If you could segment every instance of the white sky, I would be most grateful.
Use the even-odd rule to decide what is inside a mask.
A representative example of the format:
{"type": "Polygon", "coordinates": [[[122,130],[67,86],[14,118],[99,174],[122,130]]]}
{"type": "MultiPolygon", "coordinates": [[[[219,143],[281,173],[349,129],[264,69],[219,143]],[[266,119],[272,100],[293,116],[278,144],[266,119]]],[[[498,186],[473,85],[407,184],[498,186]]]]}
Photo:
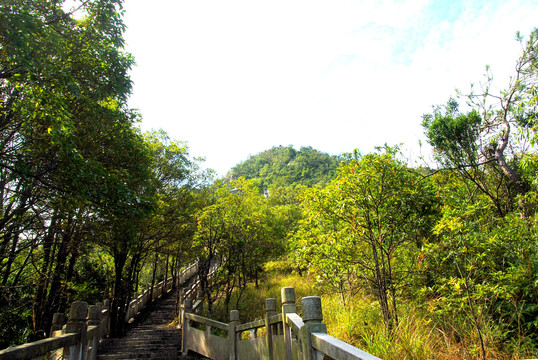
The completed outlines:
{"type": "Polygon", "coordinates": [[[164,128],[173,139],[188,142],[191,155],[206,157],[205,166],[216,170],[221,175],[249,156],[278,145],[310,146],[331,154],[340,154],[358,148],[364,153],[379,145],[403,143],[408,156],[416,157],[419,153],[418,140],[422,138],[421,115],[432,111],[432,105],[445,103],[456,88],[467,90],[471,82],[480,82],[486,64],[490,64],[500,87],[506,83],[520,52],[520,45],[513,39],[517,29],[527,35],[538,23],[538,2],[534,0],[495,1],[447,0],[327,1],[281,1],[125,0],[126,49],[134,55],[137,63],[131,74],[135,86],[129,105],[140,109],[143,117],[142,130],[164,128]]]}

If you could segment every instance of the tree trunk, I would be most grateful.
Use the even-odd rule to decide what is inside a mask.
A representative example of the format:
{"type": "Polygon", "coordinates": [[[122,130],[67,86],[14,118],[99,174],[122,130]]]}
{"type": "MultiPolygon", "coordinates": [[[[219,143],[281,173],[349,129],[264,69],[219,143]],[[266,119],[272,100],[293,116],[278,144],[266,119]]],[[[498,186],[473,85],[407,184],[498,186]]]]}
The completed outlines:
{"type": "Polygon", "coordinates": [[[111,334],[115,337],[120,336],[123,332],[126,303],[125,288],[123,278],[123,270],[125,266],[127,258],[127,252],[114,251],[115,274],[112,303],[111,308],[111,334]]]}
{"type": "Polygon", "coordinates": [[[43,241],[43,262],[39,279],[37,283],[37,287],[36,292],[33,309],[33,322],[34,330],[43,329],[42,324],[45,306],[46,294],[50,278],[49,274],[49,270],[52,266],[50,259],[54,256],[53,251],[53,245],[56,232],[56,225],[58,218],[58,212],[54,210],[50,225],[43,241]]]}
{"type": "Polygon", "coordinates": [[[155,284],[156,273],[157,267],[158,255],[159,254],[155,253],[154,263],[153,266],[152,279],[150,291],[150,297],[149,295],[150,302],[152,301],[153,297],[153,291],[155,284]]]}
{"type": "Polygon", "coordinates": [[[71,219],[69,219],[67,227],[61,237],[62,239],[56,255],[56,266],[55,266],[50,288],[44,310],[46,314],[43,318],[43,326],[42,330],[50,329],[52,320],[53,313],[58,312],[60,304],[60,291],[66,270],[65,265],[69,254],[68,251],[68,246],[72,239],[71,228],[71,219]]]}

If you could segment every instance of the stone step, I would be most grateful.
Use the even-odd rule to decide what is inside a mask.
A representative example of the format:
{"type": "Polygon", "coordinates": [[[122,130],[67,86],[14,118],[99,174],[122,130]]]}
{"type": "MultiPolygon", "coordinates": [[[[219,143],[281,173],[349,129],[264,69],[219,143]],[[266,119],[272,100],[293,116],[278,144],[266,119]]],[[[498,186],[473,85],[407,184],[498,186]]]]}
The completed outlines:
{"type": "MultiPolygon", "coordinates": [[[[140,346],[157,347],[176,347],[180,345],[182,343],[178,342],[167,342],[158,341],[154,342],[121,342],[110,345],[107,344],[108,348],[113,348],[124,347],[135,346],[142,347],[140,346]]],[[[105,348],[104,346],[101,348],[105,348]]]]}
{"type": "Polygon", "coordinates": [[[181,332],[178,328],[167,326],[174,320],[176,307],[175,304],[175,294],[171,294],[155,302],[151,311],[142,315],[139,319],[129,326],[126,334],[122,338],[106,339],[100,344],[98,356],[98,360],[119,360],[123,359],[130,360],[140,359],[163,360],[193,359],[190,357],[180,357],[181,341],[181,332]]]}
{"type": "Polygon", "coordinates": [[[163,359],[171,359],[178,360],[178,352],[160,352],[134,353],[130,353],[126,352],[124,353],[106,354],[98,355],[96,359],[103,360],[109,360],[132,359],[154,359],[158,358],[163,359]]]}

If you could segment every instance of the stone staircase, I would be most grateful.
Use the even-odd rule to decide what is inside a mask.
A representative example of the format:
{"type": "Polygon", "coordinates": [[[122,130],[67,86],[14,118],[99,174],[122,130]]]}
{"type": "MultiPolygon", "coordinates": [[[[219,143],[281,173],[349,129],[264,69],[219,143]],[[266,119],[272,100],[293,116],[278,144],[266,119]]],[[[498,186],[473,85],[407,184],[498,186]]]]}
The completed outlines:
{"type": "Polygon", "coordinates": [[[125,335],[120,338],[103,339],[100,345],[97,359],[104,360],[141,359],[164,360],[193,359],[199,359],[193,357],[185,356],[181,356],[181,330],[177,328],[177,324],[170,324],[174,321],[176,310],[176,299],[177,295],[176,290],[156,301],[148,307],[135,323],[129,325],[125,335]]]}

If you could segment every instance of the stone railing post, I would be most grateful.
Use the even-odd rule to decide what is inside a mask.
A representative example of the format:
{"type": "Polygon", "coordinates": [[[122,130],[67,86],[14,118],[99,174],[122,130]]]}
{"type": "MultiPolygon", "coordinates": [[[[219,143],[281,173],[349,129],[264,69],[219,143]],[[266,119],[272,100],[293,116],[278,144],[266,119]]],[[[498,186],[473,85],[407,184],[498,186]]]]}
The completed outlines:
{"type": "Polygon", "coordinates": [[[228,326],[228,342],[229,356],[229,360],[237,360],[237,350],[238,336],[236,333],[236,327],[240,324],[239,315],[239,310],[232,310],[230,313],[230,322],[228,326]]]}
{"type": "Polygon", "coordinates": [[[196,313],[199,314],[203,311],[203,301],[204,295],[202,291],[203,290],[198,290],[196,294],[196,300],[201,302],[196,309],[196,313]]]}
{"type": "Polygon", "coordinates": [[[53,316],[52,324],[50,333],[50,337],[52,337],[54,332],[62,329],[63,325],[65,321],[66,317],[63,313],[54,313],[53,316]]]}
{"type": "Polygon", "coordinates": [[[100,327],[101,321],[102,309],[101,305],[91,305],[88,309],[88,326],[96,326],[97,328],[94,334],[92,339],[90,339],[91,343],[89,345],[91,346],[91,350],[89,351],[87,359],[91,360],[95,360],[97,357],[98,346],[100,338],[100,327]]]}
{"type": "Polygon", "coordinates": [[[141,295],[139,294],[135,294],[134,301],[135,299],[134,308],[134,313],[135,315],[139,313],[141,309],[140,304],[141,306],[141,295]]]}
{"type": "Polygon", "coordinates": [[[148,292],[147,290],[142,288],[141,295],[142,293],[141,309],[142,309],[146,306],[147,300],[148,292]]]}
{"type": "Polygon", "coordinates": [[[323,317],[320,297],[316,296],[309,296],[301,299],[302,312],[304,325],[300,334],[304,360],[315,360],[316,358],[314,349],[312,347],[312,341],[311,334],[316,332],[321,333],[326,333],[327,331],[326,324],[322,323],[323,317]]]}
{"type": "Polygon", "coordinates": [[[131,317],[132,311],[132,304],[130,301],[127,305],[127,308],[125,314],[124,322],[127,323],[128,323],[131,317]]]}
{"type": "Polygon", "coordinates": [[[273,352],[273,335],[275,334],[272,328],[270,321],[271,317],[277,314],[276,309],[276,299],[272,298],[268,298],[265,302],[266,312],[265,320],[266,328],[266,342],[268,350],[268,360],[273,360],[274,357],[273,352]]]}
{"type": "Polygon", "coordinates": [[[292,347],[291,328],[287,325],[287,321],[286,314],[291,313],[296,313],[297,311],[295,293],[294,287],[285,287],[281,289],[282,305],[282,310],[284,338],[285,347],[286,355],[286,360],[292,360],[292,347]]]}
{"type": "Polygon", "coordinates": [[[106,322],[107,313],[103,314],[103,312],[105,309],[104,305],[102,302],[98,302],[95,304],[101,307],[101,313],[99,327],[99,339],[101,339],[105,336],[104,333],[104,325],[106,322]]]}
{"type": "Polygon", "coordinates": [[[184,303],[183,315],[181,320],[182,324],[182,353],[183,355],[187,355],[188,349],[188,341],[187,341],[190,323],[190,322],[187,318],[186,320],[185,314],[192,313],[192,300],[190,299],[186,299],[184,303]]]}
{"type": "Polygon", "coordinates": [[[178,300],[181,305],[184,301],[185,297],[185,290],[184,288],[180,288],[179,293],[179,295],[178,300]]]}
{"type": "MultiPolygon", "coordinates": [[[[57,331],[61,331],[66,318],[66,316],[62,313],[54,313],[53,316],[52,324],[50,333],[50,337],[54,337],[54,333],[57,331]]],[[[51,353],[48,358],[50,360],[56,360],[63,359],[64,357],[64,349],[60,348],[51,353]]]]}
{"type": "Polygon", "coordinates": [[[110,329],[111,307],[111,300],[106,298],[103,302],[103,308],[107,310],[106,315],[102,329],[102,331],[101,338],[105,338],[106,336],[107,338],[110,333],[110,329]]]}
{"type": "Polygon", "coordinates": [[[72,303],[69,314],[69,318],[66,327],[65,333],[80,333],[80,342],[69,349],[70,353],[66,358],[73,360],[82,360],[86,359],[87,327],[86,320],[88,312],[88,306],[87,302],[77,301],[72,303]]]}

